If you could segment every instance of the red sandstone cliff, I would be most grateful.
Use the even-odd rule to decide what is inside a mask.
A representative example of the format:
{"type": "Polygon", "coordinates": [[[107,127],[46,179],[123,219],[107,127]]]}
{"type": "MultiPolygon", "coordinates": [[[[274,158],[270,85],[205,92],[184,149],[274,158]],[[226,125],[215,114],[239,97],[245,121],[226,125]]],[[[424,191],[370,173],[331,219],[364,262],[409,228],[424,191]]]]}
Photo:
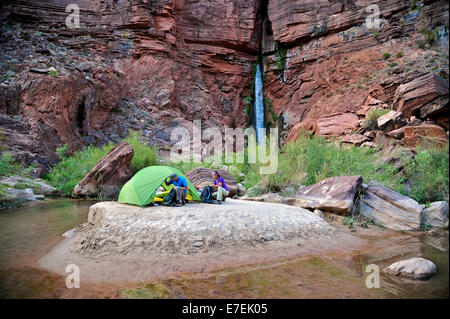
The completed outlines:
{"type": "Polygon", "coordinates": [[[55,1],[22,0],[1,3],[1,41],[0,132],[6,149],[13,150],[17,158],[29,164],[34,162],[44,168],[55,163],[55,148],[67,143],[72,151],[85,145],[119,141],[130,128],[141,131],[150,143],[161,145],[169,142],[170,128],[201,118],[204,125],[239,127],[245,124],[243,97],[250,95],[253,65],[263,53],[265,81],[264,94],[271,101],[273,113],[284,119],[284,137],[290,132],[294,136],[298,129],[305,128],[327,136],[354,132],[371,106],[381,105],[396,109],[411,104],[412,115],[433,121],[448,130],[448,116],[443,115],[448,108],[448,7],[447,1],[388,1],[222,0],[200,1],[178,0],[129,0],[79,1],[81,28],[67,29],[65,7],[74,1],[55,1]],[[379,30],[368,29],[365,23],[366,9],[371,3],[380,7],[381,26],[379,30]],[[430,30],[439,36],[427,42],[430,30]],[[46,73],[49,66],[56,69],[52,76],[46,73]],[[432,73],[440,77],[433,81],[432,73]]]}

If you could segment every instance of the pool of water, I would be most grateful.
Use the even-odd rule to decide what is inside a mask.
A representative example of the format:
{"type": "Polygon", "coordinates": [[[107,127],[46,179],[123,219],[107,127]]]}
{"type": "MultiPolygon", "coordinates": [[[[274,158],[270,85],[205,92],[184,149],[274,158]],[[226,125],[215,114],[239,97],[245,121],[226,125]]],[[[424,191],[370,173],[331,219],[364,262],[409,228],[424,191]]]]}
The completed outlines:
{"type": "Polygon", "coordinates": [[[117,284],[88,284],[81,282],[81,289],[66,289],[65,277],[54,274],[38,267],[37,261],[63,239],[62,234],[68,230],[86,221],[89,208],[95,202],[82,200],[56,199],[26,207],[0,212],[0,298],[235,298],[239,297],[244,298],[448,298],[448,268],[448,240],[443,244],[423,237],[392,233],[373,236],[367,236],[368,244],[360,250],[347,254],[343,252],[321,256],[307,256],[258,265],[225,269],[209,273],[193,274],[184,274],[171,278],[149,282],[123,285],[117,284]],[[365,265],[373,263],[383,268],[393,262],[415,256],[422,256],[433,261],[439,270],[438,274],[425,281],[416,281],[381,274],[381,287],[377,289],[368,289],[365,285],[365,265]]]}

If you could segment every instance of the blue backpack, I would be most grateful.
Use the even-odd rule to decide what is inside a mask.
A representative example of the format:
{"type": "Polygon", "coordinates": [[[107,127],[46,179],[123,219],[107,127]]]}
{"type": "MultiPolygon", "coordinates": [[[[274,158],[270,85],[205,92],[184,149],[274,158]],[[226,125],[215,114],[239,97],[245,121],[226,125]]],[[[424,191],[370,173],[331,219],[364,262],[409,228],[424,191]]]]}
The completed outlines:
{"type": "Polygon", "coordinates": [[[203,203],[214,204],[222,204],[222,202],[214,199],[212,197],[213,191],[212,187],[208,186],[206,187],[205,187],[200,196],[201,200],[203,203]]]}

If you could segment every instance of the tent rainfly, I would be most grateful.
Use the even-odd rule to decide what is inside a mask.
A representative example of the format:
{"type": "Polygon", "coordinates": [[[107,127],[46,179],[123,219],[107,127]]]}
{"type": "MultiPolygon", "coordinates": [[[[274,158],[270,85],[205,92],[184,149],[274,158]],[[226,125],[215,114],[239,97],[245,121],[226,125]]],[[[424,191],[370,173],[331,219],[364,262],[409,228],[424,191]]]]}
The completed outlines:
{"type": "Polygon", "coordinates": [[[119,203],[127,203],[143,207],[153,202],[162,201],[162,199],[155,196],[158,188],[162,186],[167,194],[173,187],[173,185],[166,186],[164,182],[172,173],[176,173],[179,176],[185,177],[189,186],[189,191],[187,195],[187,199],[199,201],[201,200],[193,185],[178,169],[167,166],[151,166],[142,169],[135,174],[122,188],[119,195],[118,200],[119,203]]]}

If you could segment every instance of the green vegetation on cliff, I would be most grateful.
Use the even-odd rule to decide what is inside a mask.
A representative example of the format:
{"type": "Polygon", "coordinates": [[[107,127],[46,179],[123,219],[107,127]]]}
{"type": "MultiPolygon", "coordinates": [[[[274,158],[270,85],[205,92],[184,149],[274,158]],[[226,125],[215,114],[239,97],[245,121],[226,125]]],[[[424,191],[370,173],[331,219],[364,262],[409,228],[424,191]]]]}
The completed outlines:
{"type": "MultiPolygon", "coordinates": [[[[229,166],[230,173],[235,176],[238,182],[243,182],[247,188],[254,186],[259,183],[257,193],[272,191],[277,192],[284,191],[288,186],[311,185],[329,177],[348,175],[362,175],[364,182],[375,181],[416,200],[421,203],[439,200],[448,200],[449,192],[449,154],[448,143],[444,148],[432,147],[417,150],[417,155],[413,158],[403,155],[402,160],[403,170],[399,171],[399,167],[382,159],[380,150],[339,144],[327,142],[324,138],[302,134],[296,142],[286,144],[280,148],[278,156],[278,169],[275,174],[263,175],[259,174],[259,166],[254,164],[234,164],[229,166]]],[[[186,172],[195,165],[184,163],[180,169],[186,172]]]]}
{"type": "MultiPolygon", "coordinates": [[[[205,163],[169,163],[185,173],[198,166],[218,169],[226,168],[235,177],[237,182],[243,182],[247,189],[259,183],[257,193],[272,191],[282,192],[289,188],[294,189],[300,185],[312,185],[328,177],[348,175],[362,175],[365,182],[376,181],[396,191],[413,198],[421,203],[439,200],[448,200],[449,188],[449,161],[448,144],[443,148],[428,148],[418,149],[414,158],[404,155],[401,160],[403,169],[399,173],[399,168],[381,158],[381,152],[376,149],[344,145],[327,141],[323,138],[309,135],[303,133],[297,141],[282,146],[279,151],[278,158],[278,169],[276,173],[267,175],[260,175],[260,164],[249,164],[247,150],[244,154],[244,163],[227,164],[224,160],[224,154],[221,161],[205,163]]],[[[61,155],[61,162],[55,166],[47,176],[50,183],[66,195],[70,195],[74,187],[93,167],[100,160],[113,148],[114,144],[110,143],[99,148],[91,146],[70,156],[64,156],[65,151],[58,150],[61,155]]],[[[155,149],[147,145],[139,134],[135,132],[131,132],[129,137],[124,140],[133,146],[135,153],[132,163],[133,173],[144,167],[158,164],[157,153],[155,149]]]]}
{"type": "Polygon", "coordinates": [[[258,168],[253,167],[249,167],[246,177],[246,187],[251,187],[264,178],[264,188],[260,191],[281,191],[288,186],[303,185],[311,185],[329,177],[347,175],[362,175],[364,181],[375,180],[389,187],[398,191],[402,191],[403,178],[395,175],[396,168],[392,164],[384,163],[378,163],[375,150],[350,146],[344,146],[333,143],[327,142],[324,138],[302,134],[296,142],[289,143],[281,147],[279,151],[279,161],[277,173],[265,176],[258,173],[258,168]]]}

